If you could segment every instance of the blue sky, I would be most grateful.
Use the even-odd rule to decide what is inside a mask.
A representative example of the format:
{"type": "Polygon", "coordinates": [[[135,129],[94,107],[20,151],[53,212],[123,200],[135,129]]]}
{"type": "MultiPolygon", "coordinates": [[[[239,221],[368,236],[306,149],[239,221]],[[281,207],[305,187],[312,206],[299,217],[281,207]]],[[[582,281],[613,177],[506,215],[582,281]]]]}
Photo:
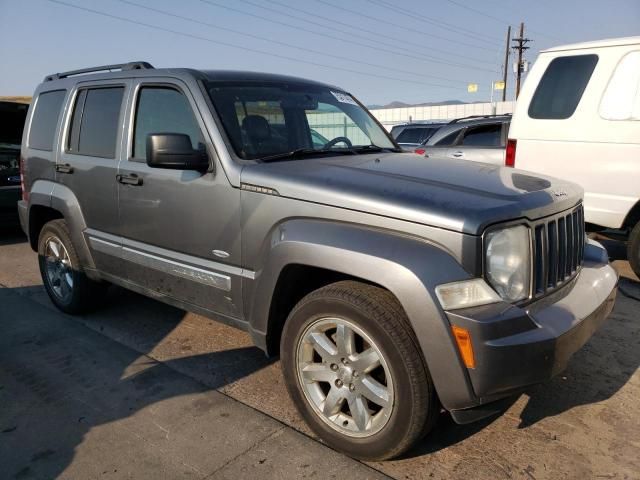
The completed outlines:
{"type": "MultiPolygon", "coordinates": [[[[640,34],[640,0],[535,0],[181,0],[55,0],[0,0],[0,50],[2,61],[0,95],[29,95],[46,74],[89,66],[145,59],[157,67],[175,66],[214,69],[237,69],[283,73],[325,81],[345,88],[367,104],[383,104],[396,100],[412,103],[456,99],[467,101],[488,100],[491,80],[500,78],[507,24],[516,29],[520,21],[525,21],[525,36],[534,40],[526,58],[532,62],[540,49],[567,43],[640,34]],[[467,94],[467,82],[479,83],[478,94],[467,94]],[[63,3],[101,12],[111,17],[67,6],[63,3]]],[[[507,92],[513,96],[513,75],[507,92]]]]}

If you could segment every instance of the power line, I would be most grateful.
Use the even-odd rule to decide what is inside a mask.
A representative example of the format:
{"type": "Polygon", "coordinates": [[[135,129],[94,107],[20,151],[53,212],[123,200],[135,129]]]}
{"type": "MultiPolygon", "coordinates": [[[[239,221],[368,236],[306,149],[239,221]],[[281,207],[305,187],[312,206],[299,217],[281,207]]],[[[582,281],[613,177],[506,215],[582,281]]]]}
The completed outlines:
{"type": "MultiPolygon", "coordinates": [[[[358,63],[364,65],[383,69],[389,71],[389,66],[362,61],[339,55],[299,46],[269,38],[233,29],[219,25],[187,17],[177,14],[138,3],[131,0],[115,0],[135,7],[192,23],[216,29],[230,32],[265,42],[267,42],[302,51],[325,56],[336,59],[348,61],[350,63],[358,63]]],[[[394,67],[393,71],[410,74],[415,76],[431,78],[447,82],[460,83],[467,83],[463,81],[431,75],[418,73],[414,71],[399,69],[394,67]]]]}
{"type": "MultiPolygon", "coordinates": [[[[277,0],[267,0],[272,4],[276,4],[281,6],[290,11],[291,10],[297,11],[314,18],[320,18],[329,22],[332,24],[340,24],[356,30],[363,31],[378,37],[387,38],[397,42],[398,40],[394,37],[385,34],[381,32],[362,28],[355,25],[340,21],[340,20],[319,15],[317,12],[310,12],[281,2],[277,0]]],[[[423,36],[437,38],[447,41],[449,43],[457,43],[464,46],[486,50],[486,48],[482,46],[474,45],[448,38],[440,36],[436,34],[427,34],[421,31],[415,30],[405,26],[400,26],[402,29],[413,31],[423,36]]],[[[268,8],[248,0],[240,0],[258,7],[267,9],[268,8]]],[[[453,54],[447,51],[438,50],[449,55],[459,56],[467,60],[471,57],[462,56],[458,54],[453,54]]],[[[385,21],[385,24],[397,26],[399,25],[385,21]]],[[[476,59],[472,59],[473,61],[477,61],[476,59]]],[[[406,44],[402,45],[406,47],[406,44]]]]}
{"type": "MultiPolygon", "coordinates": [[[[435,63],[463,69],[469,71],[469,65],[451,62],[431,55],[416,55],[397,50],[386,48],[384,43],[366,39],[375,45],[363,43],[352,39],[348,40],[343,39],[321,32],[317,32],[303,27],[278,20],[269,19],[254,13],[248,12],[226,5],[220,4],[210,0],[197,0],[203,3],[254,18],[276,24],[288,27],[296,30],[339,41],[349,44],[358,45],[373,50],[378,53],[381,51],[389,53],[397,56],[401,56],[428,63],[435,63]]],[[[474,66],[474,70],[489,72],[494,71],[486,68],[474,66]]],[[[320,27],[327,28],[325,25],[319,24],[320,27]]],[[[344,32],[348,35],[352,36],[354,35],[344,32]]]]}
{"type": "MultiPolygon", "coordinates": [[[[450,3],[459,7],[473,12],[477,14],[493,20],[498,22],[502,24],[509,24],[514,23],[497,17],[454,0],[445,0],[450,3]]],[[[530,29],[530,31],[544,37],[551,38],[549,39],[560,41],[558,37],[541,32],[530,29]]]]}
{"type": "MultiPolygon", "coordinates": [[[[383,24],[387,26],[390,25],[419,34],[426,37],[430,36],[444,40],[448,42],[454,42],[464,46],[493,52],[494,51],[485,47],[458,41],[452,40],[451,39],[434,34],[426,34],[422,31],[401,24],[395,23],[385,19],[381,19],[355,10],[349,9],[340,5],[336,5],[325,0],[315,0],[318,2],[336,9],[354,14],[383,24]]],[[[437,50],[430,46],[432,50],[437,51],[462,58],[469,61],[478,61],[472,57],[469,57],[441,50],[437,50]]]]}
{"type": "Polygon", "coordinates": [[[474,40],[480,40],[491,44],[495,46],[499,45],[499,40],[494,37],[488,36],[465,29],[443,21],[434,19],[413,11],[406,10],[401,7],[397,7],[383,0],[365,0],[372,4],[400,14],[418,21],[419,20],[439,28],[466,36],[474,40]]]}
{"type": "Polygon", "coordinates": [[[206,37],[163,27],[156,25],[134,20],[105,12],[69,3],[59,0],[46,0],[52,3],[80,10],[101,16],[148,28],[166,32],[185,37],[250,52],[314,66],[353,73],[360,75],[427,86],[431,87],[447,89],[458,89],[449,85],[435,84],[364,72],[357,70],[300,59],[263,50],[255,49],[227,42],[216,40],[206,37]]]}

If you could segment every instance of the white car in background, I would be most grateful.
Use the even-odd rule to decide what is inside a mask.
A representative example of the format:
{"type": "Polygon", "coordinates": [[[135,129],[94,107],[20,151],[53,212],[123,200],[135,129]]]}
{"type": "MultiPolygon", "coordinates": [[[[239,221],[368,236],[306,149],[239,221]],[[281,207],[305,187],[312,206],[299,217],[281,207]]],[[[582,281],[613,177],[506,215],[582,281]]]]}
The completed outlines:
{"type": "Polygon", "coordinates": [[[628,235],[628,257],[633,270],[640,277],[640,37],[629,37],[562,46],[542,51],[530,72],[518,100],[510,128],[505,161],[507,165],[570,180],[581,185],[585,191],[585,221],[596,226],[620,230],[628,235]]]}

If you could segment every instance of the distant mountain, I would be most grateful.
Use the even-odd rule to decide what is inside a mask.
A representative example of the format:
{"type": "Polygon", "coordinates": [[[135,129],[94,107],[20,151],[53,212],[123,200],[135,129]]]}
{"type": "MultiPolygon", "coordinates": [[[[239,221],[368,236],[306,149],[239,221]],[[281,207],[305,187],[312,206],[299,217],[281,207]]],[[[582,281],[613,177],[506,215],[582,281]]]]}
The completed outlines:
{"type": "Polygon", "coordinates": [[[385,105],[378,105],[376,104],[372,105],[368,105],[367,108],[372,109],[402,108],[411,107],[431,106],[442,105],[455,105],[469,103],[458,100],[446,100],[448,101],[434,102],[430,102],[415,104],[409,104],[404,102],[398,101],[394,101],[389,103],[385,105]]]}

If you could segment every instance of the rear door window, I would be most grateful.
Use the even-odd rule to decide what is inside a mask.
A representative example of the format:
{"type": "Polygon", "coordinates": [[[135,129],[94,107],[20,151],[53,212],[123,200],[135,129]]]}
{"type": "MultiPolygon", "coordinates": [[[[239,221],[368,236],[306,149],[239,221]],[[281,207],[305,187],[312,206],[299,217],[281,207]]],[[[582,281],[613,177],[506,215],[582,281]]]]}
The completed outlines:
{"type": "Polygon", "coordinates": [[[401,132],[395,140],[399,143],[421,143],[424,137],[425,131],[427,129],[421,128],[407,128],[401,132]]]}
{"type": "Polygon", "coordinates": [[[57,91],[44,92],[39,95],[37,99],[29,133],[28,142],[29,147],[37,150],[52,151],[54,139],[56,131],[59,114],[66,94],[66,90],[55,90],[57,91]]]}
{"type": "Polygon", "coordinates": [[[474,127],[470,127],[466,130],[462,140],[461,145],[467,146],[488,147],[501,147],[502,127],[502,123],[497,124],[483,125],[474,127]]]}
{"type": "Polygon", "coordinates": [[[607,120],[640,120],[640,51],[634,51],[625,55],[617,66],[604,93],[600,106],[600,113],[601,117],[607,120]]]}
{"type": "Polygon", "coordinates": [[[559,57],[551,61],[541,79],[533,96],[528,112],[530,117],[536,119],[565,119],[571,117],[576,109],[598,61],[597,54],[582,55],[559,57]]]}
{"type": "Polygon", "coordinates": [[[449,146],[453,145],[456,141],[460,133],[460,130],[456,130],[435,143],[436,146],[449,146]]]}
{"type": "Polygon", "coordinates": [[[80,90],[77,96],[72,117],[67,147],[69,153],[105,158],[115,158],[116,152],[119,122],[124,92],[124,87],[91,88],[80,90]]]}

